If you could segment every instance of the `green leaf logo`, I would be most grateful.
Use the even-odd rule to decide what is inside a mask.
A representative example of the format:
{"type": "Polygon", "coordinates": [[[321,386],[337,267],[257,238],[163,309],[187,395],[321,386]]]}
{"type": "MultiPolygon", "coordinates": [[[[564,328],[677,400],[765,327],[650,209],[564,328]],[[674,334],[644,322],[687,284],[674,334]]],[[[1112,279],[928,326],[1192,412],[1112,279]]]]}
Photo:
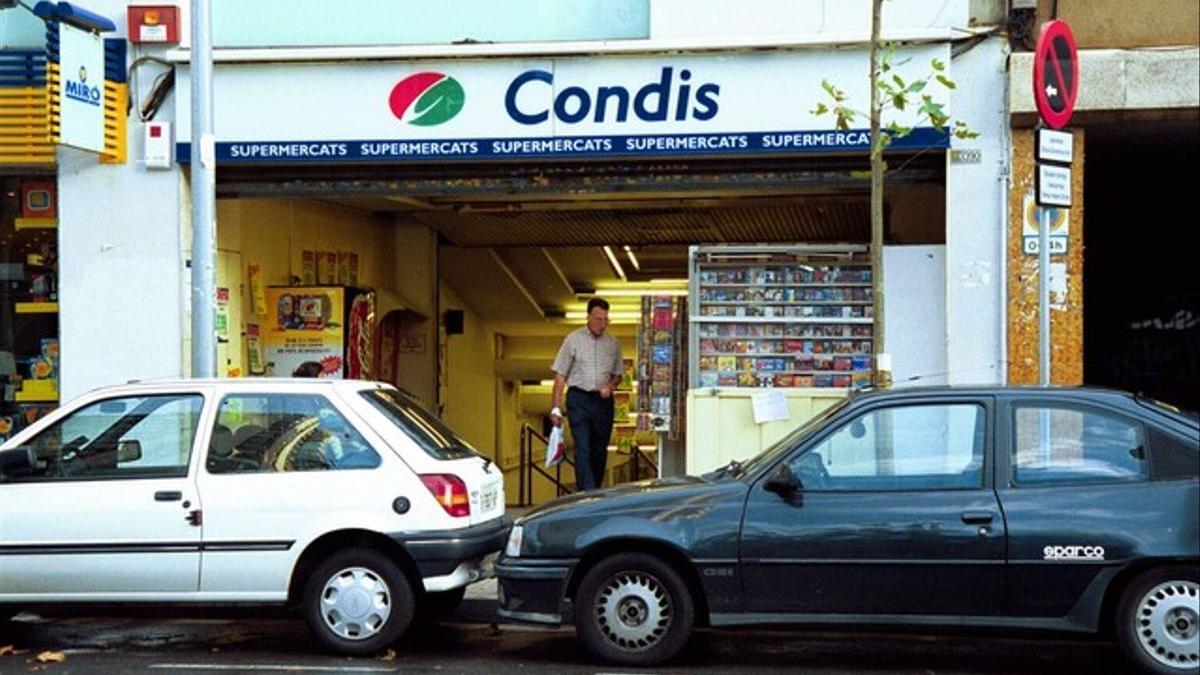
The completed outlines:
{"type": "Polygon", "coordinates": [[[434,72],[421,72],[406,77],[394,86],[389,97],[389,106],[396,117],[413,125],[424,126],[433,126],[441,124],[455,117],[462,109],[465,99],[464,89],[458,81],[442,73],[434,72]]]}

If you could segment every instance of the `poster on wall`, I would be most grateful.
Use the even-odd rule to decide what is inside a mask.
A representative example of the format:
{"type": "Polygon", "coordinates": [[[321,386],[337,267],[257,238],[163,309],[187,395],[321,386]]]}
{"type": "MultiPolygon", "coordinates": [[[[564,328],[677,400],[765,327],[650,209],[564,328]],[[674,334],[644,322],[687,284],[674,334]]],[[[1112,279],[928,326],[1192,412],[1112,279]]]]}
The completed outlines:
{"type": "Polygon", "coordinates": [[[256,264],[252,264],[248,266],[248,274],[251,298],[252,312],[257,316],[265,316],[267,313],[267,306],[261,266],[256,264]]]}
{"type": "Polygon", "coordinates": [[[344,293],[342,288],[299,287],[272,287],[266,289],[267,319],[261,330],[266,362],[266,374],[270,376],[289,377],[296,367],[307,361],[314,361],[322,365],[321,377],[344,377],[344,293]]]}
{"type": "Polygon", "coordinates": [[[246,323],[246,337],[247,359],[248,369],[252,375],[261,375],[265,374],[265,356],[263,352],[260,336],[260,326],[256,323],[246,323]]]}
{"type": "Polygon", "coordinates": [[[228,287],[217,287],[215,327],[218,341],[228,342],[230,292],[228,287]]]}

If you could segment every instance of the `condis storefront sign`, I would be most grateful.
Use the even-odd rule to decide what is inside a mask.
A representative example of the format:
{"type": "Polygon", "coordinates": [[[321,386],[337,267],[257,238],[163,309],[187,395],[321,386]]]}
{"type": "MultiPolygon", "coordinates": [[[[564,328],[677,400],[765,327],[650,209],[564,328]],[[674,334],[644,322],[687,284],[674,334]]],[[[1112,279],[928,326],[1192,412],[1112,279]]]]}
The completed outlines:
{"type": "MultiPolygon", "coordinates": [[[[825,95],[820,82],[824,77],[844,88],[851,104],[868,102],[866,50],[846,50],[827,52],[806,51],[747,54],[710,54],[465,60],[328,63],[217,64],[214,77],[217,108],[217,160],[226,163],[331,163],[564,158],[729,156],[868,152],[871,139],[866,129],[834,130],[832,121],[809,113],[825,95]]],[[[933,58],[950,63],[949,46],[936,44],[898,48],[899,76],[910,79],[933,58]]],[[[944,130],[920,128],[889,146],[889,151],[949,147],[944,130]]],[[[180,138],[190,138],[187,71],[182,71],[176,108],[180,138]]],[[[916,111],[902,111],[896,123],[915,127],[916,111]]],[[[189,158],[187,143],[179,145],[177,157],[189,158]]]]}

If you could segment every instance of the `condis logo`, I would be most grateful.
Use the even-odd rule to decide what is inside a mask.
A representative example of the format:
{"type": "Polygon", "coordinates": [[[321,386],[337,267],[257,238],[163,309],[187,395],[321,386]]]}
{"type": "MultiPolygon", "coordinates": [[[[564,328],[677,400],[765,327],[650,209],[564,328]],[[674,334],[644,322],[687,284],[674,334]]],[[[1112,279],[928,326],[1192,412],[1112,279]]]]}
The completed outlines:
{"type": "Polygon", "coordinates": [[[389,97],[389,106],[396,117],[413,125],[424,126],[434,126],[448,121],[460,112],[464,103],[464,90],[458,81],[442,73],[434,72],[420,72],[404,78],[394,86],[389,97]]]}

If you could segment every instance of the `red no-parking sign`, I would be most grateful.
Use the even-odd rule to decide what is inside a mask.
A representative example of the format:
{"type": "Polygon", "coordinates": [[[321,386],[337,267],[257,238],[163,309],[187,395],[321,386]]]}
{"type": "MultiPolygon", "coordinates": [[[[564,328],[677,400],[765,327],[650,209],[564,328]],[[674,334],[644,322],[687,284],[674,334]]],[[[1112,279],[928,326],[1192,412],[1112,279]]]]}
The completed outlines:
{"type": "Polygon", "coordinates": [[[1061,20],[1053,20],[1044,24],[1036,46],[1033,73],[1034,96],[1036,105],[1042,119],[1051,128],[1060,129],[1066,125],[1072,115],[1079,90],[1079,71],[1076,42],[1067,23],[1061,20]]]}

